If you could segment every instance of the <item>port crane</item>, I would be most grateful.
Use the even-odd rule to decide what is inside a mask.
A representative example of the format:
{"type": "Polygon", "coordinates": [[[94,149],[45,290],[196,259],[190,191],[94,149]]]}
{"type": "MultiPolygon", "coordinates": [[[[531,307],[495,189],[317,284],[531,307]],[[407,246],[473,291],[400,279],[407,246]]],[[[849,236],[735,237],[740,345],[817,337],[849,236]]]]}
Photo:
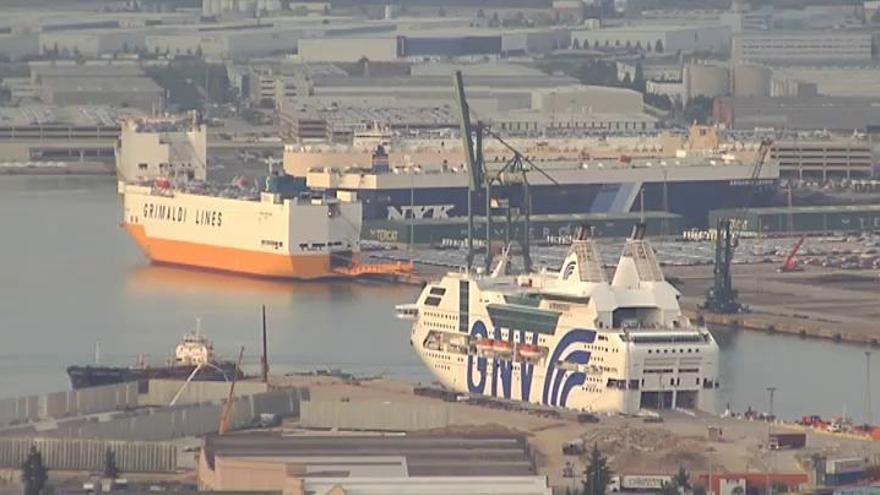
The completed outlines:
{"type": "Polygon", "coordinates": [[[735,250],[742,230],[746,221],[746,216],[759,183],[761,173],[765,161],[773,142],[769,139],[764,139],[760,143],[748,181],[744,200],[741,207],[730,217],[721,217],[716,224],[715,249],[713,276],[713,285],[709,290],[701,309],[720,314],[731,314],[743,312],[748,309],[738,301],[738,292],[733,286],[733,282],[731,269],[735,250]]]}
{"type": "MultiPolygon", "coordinates": [[[[532,269],[532,262],[530,254],[530,227],[532,206],[529,188],[528,172],[536,171],[552,183],[558,185],[557,181],[506,141],[483,122],[479,120],[474,124],[471,123],[471,111],[465,96],[463,79],[461,71],[455,71],[454,76],[455,96],[460,116],[460,130],[469,178],[468,196],[467,251],[466,265],[469,271],[472,267],[474,255],[474,224],[473,203],[482,191],[485,196],[486,227],[485,232],[485,273],[493,273],[493,258],[491,244],[493,236],[493,214],[500,210],[506,217],[505,237],[507,246],[510,245],[513,223],[522,219],[522,226],[517,235],[523,261],[523,270],[529,273],[532,269]],[[485,164],[483,149],[483,136],[490,136],[512,153],[512,157],[498,170],[490,174],[485,164]],[[511,202],[518,203],[517,213],[514,218],[511,202]],[[503,196],[498,198],[493,195],[493,188],[503,196]]],[[[505,247],[505,259],[509,250],[505,247]]]]}
{"type": "Polygon", "coordinates": [[[803,270],[797,262],[796,256],[806,239],[806,235],[802,235],[794,245],[781,266],[777,270],[778,272],[783,273],[799,271],[803,270]]]}

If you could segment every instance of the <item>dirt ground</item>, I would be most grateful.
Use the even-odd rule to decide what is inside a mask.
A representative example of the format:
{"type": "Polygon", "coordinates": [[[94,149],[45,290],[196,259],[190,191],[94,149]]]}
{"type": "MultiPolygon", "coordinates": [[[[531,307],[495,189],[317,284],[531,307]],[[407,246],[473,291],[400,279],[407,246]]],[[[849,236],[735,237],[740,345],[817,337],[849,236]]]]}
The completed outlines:
{"type": "MultiPolygon", "coordinates": [[[[469,436],[514,433],[526,435],[534,453],[539,472],[548,476],[554,486],[571,486],[575,480],[563,476],[564,467],[569,462],[577,474],[583,470],[586,456],[566,456],[562,454],[562,443],[582,437],[587,448],[597,444],[617,474],[650,474],[675,473],[681,466],[693,473],[720,472],[803,472],[796,456],[807,458],[811,452],[823,452],[838,455],[880,455],[880,443],[808,432],[808,448],[797,451],[776,451],[768,456],[764,447],[770,427],[767,423],[671,411],[663,414],[664,423],[645,423],[643,418],[610,416],[600,418],[599,424],[578,424],[572,415],[550,418],[518,410],[504,410],[461,403],[443,403],[436,399],[413,395],[411,383],[393,380],[377,380],[351,384],[331,377],[277,377],[272,384],[310,386],[312,397],[323,400],[346,399],[352,403],[362,400],[385,400],[390,402],[447,404],[463,411],[455,418],[467,418],[475,424],[454,425],[440,430],[409,432],[420,435],[465,434],[469,436]],[[722,429],[722,441],[709,441],[707,432],[711,425],[722,429]]],[[[793,429],[783,425],[773,425],[774,432],[793,429]]],[[[297,429],[296,422],[284,424],[286,428],[297,429]]]]}

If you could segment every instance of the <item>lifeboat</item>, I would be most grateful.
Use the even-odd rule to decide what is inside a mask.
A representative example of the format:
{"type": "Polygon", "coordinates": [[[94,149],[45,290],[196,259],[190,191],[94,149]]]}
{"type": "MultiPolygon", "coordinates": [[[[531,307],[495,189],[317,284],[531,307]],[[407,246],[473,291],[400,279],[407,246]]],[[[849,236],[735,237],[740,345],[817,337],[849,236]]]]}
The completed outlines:
{"type": "Polygon", "coordinates": [[[513,351],[513,344],[509,342],[505,341],[496,340],[494,341],[493,350],[500,354],[511,354],[513,351]]]}
{"type": "Polygon", "coordinates": [[[543,353],[540,347],[535,345],[529,344],[520,344],[517,348],[519,355],[525,358],[531,359],[538,358],[542,357],[543,353]]]}
{"type": "Polygon", "coordinates": [[[494,349],[494,341],[490,339],[483,338],[478,340],[477,340],[475,345],[478,351],[487,352],[492,352],[494,349]]]}

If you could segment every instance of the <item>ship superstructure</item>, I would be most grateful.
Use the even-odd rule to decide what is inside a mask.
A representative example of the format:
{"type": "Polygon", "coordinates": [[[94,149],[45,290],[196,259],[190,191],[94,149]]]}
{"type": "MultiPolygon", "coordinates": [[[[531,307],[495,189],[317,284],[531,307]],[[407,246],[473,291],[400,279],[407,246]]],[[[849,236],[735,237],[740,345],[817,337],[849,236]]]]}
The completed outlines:
{"type": "Polygon", "coordinates": [[[598,250],[591,240],[582,235],[575,240],[560,270],[511,276],[499,274],[451,273],[425,287],[415,304],[398,306],[398,316],[413,320],[411,345],[442,385],[455,391],[586,411],[633,414],[645,409],[681,408],[714,412],[718,375],[718,346],[707,329],[693,324],[682,313],[678,303],[679,292],[665,280],[650,243],[644,239],[642,227],[626,243],[612,279],[608,281],[598,250]]]}
{"type": "Polygon", "coordinates": [[[156,117],[132,119],[122,122],[120,136],[115,151],[117,174],[120,179],[128,182],[159,178],[204,181],[207,177],[207,127],[197,113],[193,112],[185,118],[169,117],[156,117]]]}

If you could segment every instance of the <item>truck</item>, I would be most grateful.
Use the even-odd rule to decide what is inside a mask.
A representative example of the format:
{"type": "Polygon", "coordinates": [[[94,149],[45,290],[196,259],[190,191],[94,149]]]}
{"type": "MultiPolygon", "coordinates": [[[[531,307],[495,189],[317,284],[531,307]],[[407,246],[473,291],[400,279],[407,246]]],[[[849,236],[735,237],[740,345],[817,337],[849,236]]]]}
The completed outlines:
{"type": "Polygon", "coordinates": [[[672,476],[668,475],[662,475],[644,474],[642,475],[625,475],[612,477],[607,490],[609,493],[632,491],[644,492],[647,491],[658,491],[662,489],[664,485],[672,483],[672,476]]]}
{"type": "Polygon", "coordinates": [[[806,447],[806,433],[770,433],[768,447],[773,450],[790,449],[798,449],[806,447]]]}

